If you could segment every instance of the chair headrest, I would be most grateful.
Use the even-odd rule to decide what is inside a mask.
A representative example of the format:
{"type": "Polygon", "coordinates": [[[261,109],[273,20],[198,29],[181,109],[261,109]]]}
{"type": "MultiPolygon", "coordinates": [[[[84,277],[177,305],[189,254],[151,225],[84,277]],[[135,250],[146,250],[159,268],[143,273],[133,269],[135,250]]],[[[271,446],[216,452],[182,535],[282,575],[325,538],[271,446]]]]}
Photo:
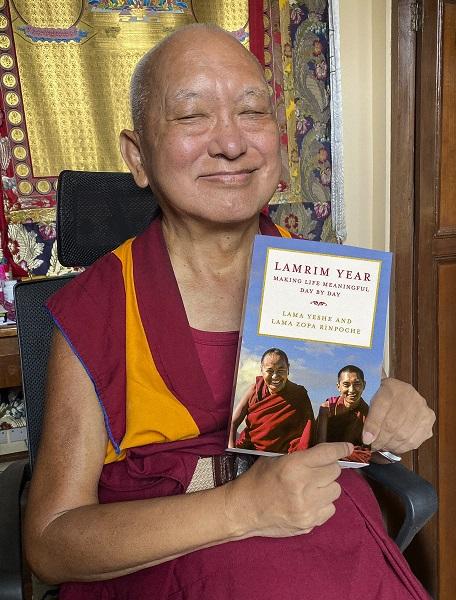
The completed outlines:
{"type": "Polygon", "coordinates": [[[141,233],[160,212],[158,205],[149,188],[139,188],[130,173],[110,172],[89,172],[64,170],[59,177],[57,195],[57,249],[60,262],[67,267],[87,266],[103,255],[117,247],[124,241],[141,233]]]}

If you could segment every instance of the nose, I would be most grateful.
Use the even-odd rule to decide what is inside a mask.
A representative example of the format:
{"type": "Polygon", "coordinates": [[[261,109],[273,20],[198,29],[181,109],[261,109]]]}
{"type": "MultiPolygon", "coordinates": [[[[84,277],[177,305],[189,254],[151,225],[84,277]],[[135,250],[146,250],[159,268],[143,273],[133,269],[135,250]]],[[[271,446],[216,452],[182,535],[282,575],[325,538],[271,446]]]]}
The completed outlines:
{"type": "Polygon", "coordinates": [[[234,117],[228,116],[226,118],[218,120],[211,130],[211,135],[208,147],[208,152],[211,157],[219,158],[225,158],[230,160],[234,160],[244,154],[247,150],[247,143],[243,132],[241,128],[234,117]]]}

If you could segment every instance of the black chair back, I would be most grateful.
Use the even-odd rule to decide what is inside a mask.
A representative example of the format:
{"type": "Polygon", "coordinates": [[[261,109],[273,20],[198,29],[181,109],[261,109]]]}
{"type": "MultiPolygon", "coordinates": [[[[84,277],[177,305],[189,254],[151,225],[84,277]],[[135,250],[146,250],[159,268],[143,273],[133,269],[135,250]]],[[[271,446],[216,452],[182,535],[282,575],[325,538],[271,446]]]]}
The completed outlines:
{"type": "Polygon", "coordinates": [[[55,292],[71,280],[75,275],[68,276],[26,280],[15,285],[15,298],[24,398],[25,403],[29,453],[29,460],[31,469],[35,461],[41,430],[46,384],[46,377],[48,361],[54,324],[45,306],[47,299],[55,292]]]}
{"type": "Polygon", "coordinates": [[[62,171],[59,177],[57,193],[57,246],[59,261],[64,265],[70,267],[90,265],[98,258],[117,247],[124,241],[141,233],[159,212],[158,205],[149,188],[139,188],[130,173],[92,172],[70,171],[62,171]]]}

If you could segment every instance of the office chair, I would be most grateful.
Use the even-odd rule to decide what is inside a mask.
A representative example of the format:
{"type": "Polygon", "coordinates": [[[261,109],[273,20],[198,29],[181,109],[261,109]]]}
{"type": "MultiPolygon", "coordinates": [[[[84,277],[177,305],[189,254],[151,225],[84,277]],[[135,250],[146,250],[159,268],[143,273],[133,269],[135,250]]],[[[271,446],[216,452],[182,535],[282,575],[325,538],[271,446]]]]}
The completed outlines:
{"type": "MultiPolygon", "coordinates": [[[[21,498],[32,471],[40,436],[47,366],[53,327],[53,322],[44,306],[46,299],[76,275],[25,281],[17,284],[15,294],[24,396],[26,405],[29,452],[29,461],[15,461],[0,476],[0,600],[18,600],[23,598],[23,582],[24,578],[21,539],[21,498]]],[[[140,233],[160,212],[150,191],[138,188],[130,174],[65,171],[60,175],[57,197],[57,238],[59,261],[66,266],[87,266],[125,240],[140,233]]],[[[437,498],[434,488],[426,481],[400,464],[373,464],[363,469],[364,473],[398,498],[403,508],[404,518],[395,540],[402,552],[416,534],[437,510],[437,498]]],[[[238,473],[248,468],[251,456],[239,459],[238,473]]]]}

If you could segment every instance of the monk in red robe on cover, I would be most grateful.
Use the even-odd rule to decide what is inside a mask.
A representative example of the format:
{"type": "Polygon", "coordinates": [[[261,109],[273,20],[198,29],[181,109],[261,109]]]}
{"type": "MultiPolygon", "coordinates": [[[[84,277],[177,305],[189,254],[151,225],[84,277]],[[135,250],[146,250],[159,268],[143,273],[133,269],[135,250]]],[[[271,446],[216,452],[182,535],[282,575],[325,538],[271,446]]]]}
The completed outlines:
{"type": "Polygon", "coordinates": [[[305,388],[292,382],[288,379],[289,371],[289,361],[286,353],[277,348],[271,348],[264,353],[261,362],[261,376],[257,377],[255,383],[250,386],[233,411],[231,430],[230,447],[279,453],[288,453],[309,447],[314,421],[314,417],[311,403],[305,388]],[[237,430],[245,419],[245,427],[235,442],[234,441],[237,430]]]}
{"type": "Polygon", "coordinates": [[[362,397],[366,384],[363,371],[355,365],[345,365],[338,373],[338,379],[337,388],[340,395],[327,398],[320,408],[317,421],[317,442],[325,442],[346,441],[354,444],[355,449],[350,458],[362,462],[368,462],[371,452],[363,443],[362,436],[364,423],[368,413],[369,407],[362,397]]]}

